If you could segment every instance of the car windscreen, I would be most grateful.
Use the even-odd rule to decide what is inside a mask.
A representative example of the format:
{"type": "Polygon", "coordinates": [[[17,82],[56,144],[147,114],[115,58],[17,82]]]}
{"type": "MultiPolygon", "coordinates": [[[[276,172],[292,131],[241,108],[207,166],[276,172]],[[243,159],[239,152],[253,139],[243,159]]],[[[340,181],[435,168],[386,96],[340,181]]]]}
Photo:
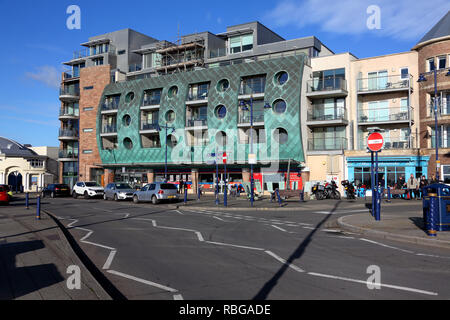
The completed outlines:
{"type": "Polygon", "coordinates": [[[86,182],[85,185],[87,187],[99,187],[99,185],[97,183],[93,182],[86,182]]]}
{"type": "Polygon", "coordinates": [[[177,190],[177,186],[173,184],[161,184],[160,187],[160,189],[171,190],[177,190]]]}
{"type": "Polygon", "coordinates": [[[120,183],[122,184],[116,184],[116,189],[132,189],[131,186],[125,183],[120,183]]]}

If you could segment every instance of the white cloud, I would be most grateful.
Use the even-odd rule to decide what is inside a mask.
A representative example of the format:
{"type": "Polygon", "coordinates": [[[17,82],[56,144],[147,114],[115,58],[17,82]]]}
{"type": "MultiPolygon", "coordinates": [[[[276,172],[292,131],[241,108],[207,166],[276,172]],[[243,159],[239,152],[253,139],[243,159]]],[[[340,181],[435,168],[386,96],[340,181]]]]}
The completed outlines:
{"type": "Polygon", "coordinates": [[[60,86],[61,72],[56,68],[52,66],[41,66],[36,68],[36,72],[28,72],[26,73],[26,77],[43,83],[48,86],[52,88],[57,88],[60,86]]]}
{"type": "Polygon", "coordinates": [[[295,26],[299,28],[307,26],[315,26],[321,31],[342,34],[358,35],[371,32],[381,36],[404,40],[418,40],[435,24],[445,15],[450,8],[450,2],[446,0],[428,0],[424,1],[398,0],[394,1],[390,0],[306,0],[302,1],[282,0],[277,6],[266,14],[265,20],[274,22],[278,26],[295,26]],[[371,5],[377,5],[381,10],[381,29],[368,30],[367,25],[367,20],[369,16],[366,9],[371,5]]]}

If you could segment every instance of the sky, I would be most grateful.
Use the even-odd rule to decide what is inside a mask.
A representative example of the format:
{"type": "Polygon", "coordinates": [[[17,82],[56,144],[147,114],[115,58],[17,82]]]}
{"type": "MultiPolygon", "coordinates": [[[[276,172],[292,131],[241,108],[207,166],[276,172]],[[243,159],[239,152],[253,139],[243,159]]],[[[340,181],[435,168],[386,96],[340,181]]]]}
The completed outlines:
{"type": "Polygon", "coordinates": [[[267,1],[256,0],[200,1],[172,1],[132,0],[125,1],[109,0],[68,0],[0,0],[0,30],[2,45],[0,52],[0,136],[11,138],[21,143],[36,146],[58,146],[58,115],[60,104],[58,97],[61,74],[66,68],[62,63],[71,59],[73,52],[82,49],[80,44],[87,41],[89,37],[126,28],[130,28],[161,40],[175,41],[179,32],[185,34],[206,31],[217,33],[226,32],[226,27],[247,22],[259,21],[287,40],[314,35],[335,53],[350,52],[361,58],[408,51],[450,10],[450,2],[446,0],[409,1],[405,0],[289,0],[267,1]],[[81,8],[81,30],[69,30],[65,24],[70,15],[66,11],[71,4],[81,8]],[[379,20],[375,19],[374,12],[379,12],[379,20]]]}

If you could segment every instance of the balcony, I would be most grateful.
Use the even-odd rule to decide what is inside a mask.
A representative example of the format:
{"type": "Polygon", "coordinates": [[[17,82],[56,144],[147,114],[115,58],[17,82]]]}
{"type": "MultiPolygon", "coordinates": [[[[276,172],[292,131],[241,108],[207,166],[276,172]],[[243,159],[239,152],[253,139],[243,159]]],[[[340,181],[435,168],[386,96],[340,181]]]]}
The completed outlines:
{"type": "Polygon", "coordinates": [[[72,119],[78,119],[79,115],[79,109],[77,108],[73,108],[63,107],[60,111],[59,116],[59,120],[72,119]]]}
{"type": "Polygon", "coordinates": [[[265,90],[266,78],[264,77],[259,77],[257,78],[252,78],[244,79],[241,81],[241,85],[239,93],[240,99],[243,99],[251,97],[249,96],[258,97],[264,97],[265,90]]]}
{"type": "Polygon", "coordinates": [[[61,129],[60,128],[58,138],[59,136],[59,140],[78,140],[79,136],[79,134],[78,130],[74,129],[61,129]]]}
{"type": "Polygon", "coordinates": [[[339,125],[348,125],[347,109],[343,107],[331,108],[327,108],[327,106],[323,104],[315,104],[310,108],[308,109],[307,116],[307,126],[316,126],[339,125]]]}
{"type": "Polygon", "coordinates": [[[399,108],[381,108],[367,109],[359,110],[359,115],[358,117],[359,125],[388,124],[397,123],[409,123],[410,117],[407,107],[403,107],[399,108]]]}
{"type": "Polygon", "coordinates": [[[117,125],[115,124],[111,125],[103,125],[102,127],[101,136],[106,136],[117,135],[117,125]]]}
{"type": "Polygon", "coordinates": [[[407,79],[401,78],[401,75],[394,75],[392,76],[384,76],[378,77],[364,78],[358,79],[358,94],[367,94],[388,92],[405,91],[411,90],[409,78],[407,79]]]}
{"type": "Polygon", "coordinates": [[[150,123],[148,122],[143,122],[141,125],[141,133],[148,132],[158,132],[159,130],[159,123],[157,122],[150,123]]]}
{"type": "Polygon", "coordinates": [[[306,95],[311,98],[316,98],[339,97],[344,97],[348,95],[347,86],[347,80],[340,78],[331,78],[333,79],[319,80],[311,80],[307,81],[307,91],[306,95]]]}
{"type": "Polygon", "coordinates": [[[61,101],[74,101],[79,100],[80,95],[80,91],[79,87],[69,86],[62,86],[60,89],[59,97],[61,101]]]}
{"type": "Polygon", "coordinates": [[[142,64],[131,64],[133,65],[129,65],[129,72],[137,72],[142,70],[142,64]]]}
{"type": "Polygon", "coordinates": [[[226,56],[227,55],[227,51],[226,48],[219,48],[217,49],[211,49],[209,52],[209,58],[212,59],[226,56]]]}
{"type": "Polygon", "coordinates": [[[67,71],[63,73],[63,81],[67,81],[76,80],[80,77],[79,70],[77,72],[71,71],[67,71]]]}
{"type": "Polygon", "coordinates": [[[117,99],[118,100],[114,100],[107,102],[103,103],[101,107],[101,112],[102,114],[109,113],[116,113],[119,108],[119,100],[117,99]]]}
{"type": "Polygon", "coordinates": [[[116,50],[116,49],[113,45],[109,44],[106,48],[101,47],[98,51],[95,47],[82,49],[74,52],[72,60],[76,60],[98,55],[109,53],[115,54],[116,50]]]}
{"type": "Polygon", "coordinates": [[[70,150],[72,151],[65,150],[61,150],[58,155],[59,161],[72,161],[78,159],[78,150],[70,150]]]}
{"type": "Polygon", "coordinates": [[[141,109],[152,109],[152,108],[156,109],[160,107],[161,96],[159,95],[153,95],[155,96],[150,95],[146,95],[145,97],[144,95],[143,103],[141,109]]]}
{"type": "Polygon", "coordinates": [[[241,127],[249,126],[251,125],[251,121],[253,120],[253,125],[256,126],[264,125],[264,111],[254,111],[253,114],[253,118],[252,120],[250,112],[240,113],[239,112],[238,126],[241,127]]]}
{"type": "Polygon", "coordinates": [[[199,117],[197,118],[190,118],[186,120],[186,128],[207,128],[207,118],[205,117],[199,117]]]}
{"type": "MultiPolygon", "coordinates": [[[[417,148],[416,138],[414,134],[409,136],[397,137],[386,137],[384,138],[385,142],[384,143],[383,150],[407,150],[417,148]],[[411,142],[410,140],[411,137],[411,142]]],[[[365,138],[359,141],[359,149],[364,151],[367,147],[367,135],[365,138]]]]}
{"type": "Polygon", "coordinates": [[[208,91],[204,91],[196,94],[188,94],[186,100],[186,105],[197,105],[206,104],[208,101],[208,91]]]}
{"type": "Polygon", "coordinates": [[[347,138],[340,137],[326,138],[314,138],[314,137],[308,139],[308,151],[325,151],[342,150],[346,150],[347,148],[348,143],[347,142],[347,138]]]}

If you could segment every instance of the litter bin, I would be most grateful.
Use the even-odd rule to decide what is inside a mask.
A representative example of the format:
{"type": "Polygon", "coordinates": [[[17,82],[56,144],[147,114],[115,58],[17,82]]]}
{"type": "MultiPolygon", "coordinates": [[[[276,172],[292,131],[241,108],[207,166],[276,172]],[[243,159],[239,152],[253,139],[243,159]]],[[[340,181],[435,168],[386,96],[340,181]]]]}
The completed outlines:
{"type": "Polygon", "coordinates": [[[432,221],[428,221],[429,217],[434,215],[430,215],[430,202],[431,197],[436,197],[437,200],[436,203],[437,208],[434,217],[434,222],[436,227],[436,231],[450,231],[450,186],[445,184],[437,183],[439,184],[434,184],[424,187],[423,193],[423,213],[424,225],[426,226],[432,221]]]}

